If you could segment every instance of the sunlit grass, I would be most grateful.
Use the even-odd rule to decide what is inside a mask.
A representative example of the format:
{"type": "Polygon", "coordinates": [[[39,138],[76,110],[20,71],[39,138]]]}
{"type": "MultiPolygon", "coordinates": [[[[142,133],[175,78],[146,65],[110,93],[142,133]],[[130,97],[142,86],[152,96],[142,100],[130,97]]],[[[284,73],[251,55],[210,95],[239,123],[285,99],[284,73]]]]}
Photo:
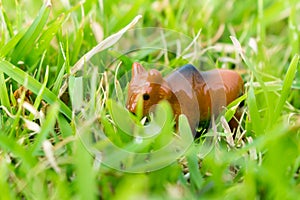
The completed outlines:
{"type": "MultiPolygon", "coordinates": [[[[83,2],[63,1],[43,2],[34,0],[25,2],[2,0],[0,4],[0,141],[0,178],[1,198],[6,199],[124,199],[140,198],[185,199],[227,198],[232,199],[296,199],[299,193],[300,106],[299,35],[300,4],[296,0],[286,1],[259,0],[255,1],[148,1],[144,0],[130,1],[87,1],[83,2]],[[171,141],[181,141],[173,127],[170,110],[166,115],[168,123],[164,124],[163,135],[152,140],[136,140],[119,127],[116,121],[125,117],[126,84],[130,79],[130,65],[137,60],[146,63],[158,63],[166,73],[168,65],[173,68],[184,60],[171,54],[140,51],[119,57],[118,53],[106,49],[117,43],[129,29],[134,27],[140,28],[155,27],[172,29],[193,38],[201,31],[197,42],[203,49],[205,60],[214,66],[236,70],[242,75],[245,83],[245,94],[227,108],[225,115],[226,121],[232,117],[237,105],[244,99],[243,117],[235,137],[226,129],[226,122],[218,119],[212,128],[190,145],[188,150],[168,165],[155,171],[147,170],[148,162],[137,162],[145,172],[136,174],[126,173],[115,169],[124,169],[135,161],[133,156],[114,169],[102,163],[105,155],[100,151],[108,145],[108,140],[85,133],[101,131],[117,146],[142,152],[155,151],[171,141]],[[18,100],[13,92],[22,86],[34,93],[28,96],[25,89],[18,100]],[[124,29],[138,14],[143,17],[124,29]],[[109,56],[119,58],[107,66],[109,56]],[[123,104],[114,104],[116,99],[123,104]],[[79,88],[83,82],[85,87],[79,88]]],[[[123,124],[134,134],[144,131],[140,117],[127,113],[123,124]]],[[[174,155],[161,153],[155,166],[173,159],[174,155]]],[[[182,119],[179,131],[188,132],[186,120],[182,119]]],[[[162,121],[164,116],[163,111],[152,119],[162,121]]],[[[157,127],[153,124],[146,131],[154,131],[157,127]]]]}

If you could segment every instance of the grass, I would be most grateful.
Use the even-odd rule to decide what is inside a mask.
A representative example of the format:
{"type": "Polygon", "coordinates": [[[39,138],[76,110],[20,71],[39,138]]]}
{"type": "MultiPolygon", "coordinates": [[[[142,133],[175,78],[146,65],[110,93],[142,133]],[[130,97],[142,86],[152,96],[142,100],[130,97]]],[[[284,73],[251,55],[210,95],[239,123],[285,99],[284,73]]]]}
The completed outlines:
{"type": "Polygon", "coordinates": [[[145,0],[127,1],[103,1],[87,0],[83,2],[66,1],[44,2],[33,0],[27,2],[2,0],[0,4],[0,101],[0,177],[1,199],[204,199],[297,199],[299,195],[300,137],[300,86],[299,63],[299,13],[300,5],[297,0],[219,1],[149,1],[145,0]],[[125,107],[131,64],[136,61],[142,62],[147,68],[157,67],[164,75],[190,60],[204,69],[217,67],[233,69],[241,74],[245,83],[245,94],[228,107],[225,116],[228,121],[240,102],[245,99],[243,117],[240,123],[240,130],[233,138],[226,128],[226,122],[216,118],[215,125],[202,137],[193,142],[185,117],[181,117],[179,124],[180,137],[172,132],[173,123],[169,105],[164,103],[159,107],[150,125],[144,127],[140,114],[134,116],[127,112],[125,107]],[[24,89],[18,97],[13,93],[23,85],[33,93],[30,97],[24,89]],[[170,29],[164,32],[153,33],[149,27],[170,29]],[[202,48],[196,52],[193,40],[202,48]],[[133,34],[132,29],[141,30],[133,34]]]}

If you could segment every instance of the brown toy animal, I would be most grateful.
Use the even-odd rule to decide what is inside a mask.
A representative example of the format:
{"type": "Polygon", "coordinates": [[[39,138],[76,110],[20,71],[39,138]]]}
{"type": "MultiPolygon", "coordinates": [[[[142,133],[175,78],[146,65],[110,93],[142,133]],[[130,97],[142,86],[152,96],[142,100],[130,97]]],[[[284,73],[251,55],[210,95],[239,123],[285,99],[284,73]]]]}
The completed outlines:
{"type": "Polygon", "coordinates": [[[189,64],[185,65],[164,78],[162,76],[160,72],[154,69],[146,71],[142,65],[138,63],[134,63],[132,67],[132,78],[129,84],[128,91],[127,108],[131,113],[136,113],[137,104],[140,98],[143,102],[143,114],[144,116],[148,114],[153,106],[162,100],[166,100],[170,103],[177,121],[179,114],[185,114],[194,133],[199,123],[199,122],[208,121],[212,115],[217,116],[223,108],[240,96],[243,92],[243,81],[240,75],[232,70],[220,69],[216,69],[204,72],[200,72],[193,66],[189,64]]]}

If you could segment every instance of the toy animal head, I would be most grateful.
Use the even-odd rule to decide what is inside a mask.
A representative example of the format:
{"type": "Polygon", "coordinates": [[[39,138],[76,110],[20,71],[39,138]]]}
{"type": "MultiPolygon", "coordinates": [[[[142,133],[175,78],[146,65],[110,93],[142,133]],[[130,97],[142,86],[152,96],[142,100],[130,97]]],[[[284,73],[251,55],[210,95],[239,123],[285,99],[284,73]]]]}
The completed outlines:
{"type": "Polygon", "coordinates": [[[133,113],[136,113],[137,106],[139,101],[142,101],[143,109],[143,114],[144,116],[148,114],[153,106],[157,104],[162,100],[167,100],[171,97],[172,93],[167,83],[163,78],[160,72],[154,69],[147,71],[145,69],[141,64],[135,62],[132,66],[132,78],[129,84],[128,91],[127,105],[126,106],[129,111],[133,113]]]}

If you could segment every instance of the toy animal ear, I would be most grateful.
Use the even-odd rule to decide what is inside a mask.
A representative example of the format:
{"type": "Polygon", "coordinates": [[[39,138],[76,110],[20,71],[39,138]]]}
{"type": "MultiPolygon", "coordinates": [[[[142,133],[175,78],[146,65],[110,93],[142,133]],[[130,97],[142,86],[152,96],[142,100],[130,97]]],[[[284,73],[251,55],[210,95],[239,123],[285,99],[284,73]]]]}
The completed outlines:
{"type": "Polygon", "coordinates": [[[163,78],[161,74],[158,70],[152,69],[148,72],[148,77],[147,79],[148,81],[153,83],[162,84],[164,82],[163,78]]]}
{"type": "Polygon", "coordinates": [[[139,74],[146,72],[145,68],[139,63],[138,62],[134,62],[132,66],[132,77],[134,77],[138,75],[139,74]]]}

